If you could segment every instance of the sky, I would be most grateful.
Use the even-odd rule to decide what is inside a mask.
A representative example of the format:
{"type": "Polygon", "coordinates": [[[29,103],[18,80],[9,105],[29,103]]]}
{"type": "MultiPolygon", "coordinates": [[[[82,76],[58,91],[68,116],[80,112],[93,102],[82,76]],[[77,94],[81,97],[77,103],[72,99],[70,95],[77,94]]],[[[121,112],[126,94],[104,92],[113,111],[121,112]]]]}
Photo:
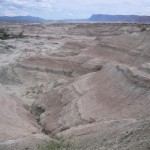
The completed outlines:
{"type": "Polygon", "coordinates": [[[46,19],[58,20],[59,19],[84,19],[88,18],[93,14],[108,14],[115,15],[119,14],[120,15],[132,15],[130,14],[139,15],[146,15],[150,16],[150,0],[0,0],[0,16],[26,16],[28,15],[33,16],[37,16],[46,19]]]}

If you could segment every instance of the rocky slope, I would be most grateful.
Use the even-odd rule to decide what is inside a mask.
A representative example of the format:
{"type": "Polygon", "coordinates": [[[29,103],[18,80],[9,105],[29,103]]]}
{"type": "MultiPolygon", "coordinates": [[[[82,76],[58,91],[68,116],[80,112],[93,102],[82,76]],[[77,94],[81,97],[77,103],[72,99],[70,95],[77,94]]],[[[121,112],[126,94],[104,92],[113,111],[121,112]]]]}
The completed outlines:
{"type": "MultiPolygon", "coordinates": [[[[23,140],[25,146],[32,138],[34,144],[35,142],[47,138],[46,134],[51,137],[66,140],[73,138],[76,149],[87,150],[106,150],[110,149],[121,150],[127,149],[134,150],[148,150],[150,147],[150,109],[150,42],[150,25],[126,24],[25,24],[6,24],[2,26],[8,29],[8,32],[14,32],[18,33],[24,30],[24,37],[15,39],[0,40],[0,83],[1,93],[0,103],[2,107],[0,112],[0,118],[1,122],[0,127],[0,146],[6,146],[9,150],[13,142],[8,145],[7,140],[17,140],[19,150],[23,145],[18,141],[23,140]]],[[[36,149],[35,146],[31,144],[31,149],[36,149]]]]}

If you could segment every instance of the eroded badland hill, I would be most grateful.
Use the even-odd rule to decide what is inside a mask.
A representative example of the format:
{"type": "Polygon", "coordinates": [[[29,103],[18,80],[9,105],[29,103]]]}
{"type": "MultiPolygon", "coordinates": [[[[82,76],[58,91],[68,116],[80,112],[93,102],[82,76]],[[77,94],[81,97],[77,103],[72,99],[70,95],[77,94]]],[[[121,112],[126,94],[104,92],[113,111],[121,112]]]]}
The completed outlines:
{"type": "Polygon", "coordinates": [[[0,149],[15,150],[36,149],[36,144],[45,139],[51,138],[67,140],[72,138],[75,147],[79,150],[150,150],[150,25],[126,24],[54,24],[11,24],[1,23],[1,27],[11,36],[7,36],[0,41],[0,149]]]}

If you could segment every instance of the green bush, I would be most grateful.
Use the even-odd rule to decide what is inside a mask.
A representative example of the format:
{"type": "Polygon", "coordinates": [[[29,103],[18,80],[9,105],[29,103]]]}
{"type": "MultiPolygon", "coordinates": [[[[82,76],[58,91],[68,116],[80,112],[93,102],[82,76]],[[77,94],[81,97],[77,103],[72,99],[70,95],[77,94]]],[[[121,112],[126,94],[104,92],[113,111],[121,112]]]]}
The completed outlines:
{"type": "Polygon", "coordinates": [[[146,31],[146,27],[142,27],[141,29],[141,33],[142,32],[146,31]]]}
{"type": "Polygon", "coordinates": [[[71,141],[70,141],[66,143],[62,142],[63,141],[50,140],[48,141],[46,141],[42,144],[37,146],[39,147],[36,149],[41,150],[75,150],[71,141]]]}
{"type": "Polygon", "coordinates": [[[1,28],[0,31],[0,39],[5,40],[5,39],[9,39],[10,36],[5,29],[1,28]]]}
{"type": "Polygon", "coordinates": [[[1,28],[0,31],[0,39],[3,40],[14,38],[23,38],[24,37],[23,33],[25,32],[23,31],[19,32],[21,33],[15,34],[9,34],[7,30],[3,28],[1,28]]]}
{"type": "Polygon", "coordinates": [[[18,34],[18,38],[23,38],[24,37],[23,33],[24,35],[24,31],[22,31],[18,34]]]}

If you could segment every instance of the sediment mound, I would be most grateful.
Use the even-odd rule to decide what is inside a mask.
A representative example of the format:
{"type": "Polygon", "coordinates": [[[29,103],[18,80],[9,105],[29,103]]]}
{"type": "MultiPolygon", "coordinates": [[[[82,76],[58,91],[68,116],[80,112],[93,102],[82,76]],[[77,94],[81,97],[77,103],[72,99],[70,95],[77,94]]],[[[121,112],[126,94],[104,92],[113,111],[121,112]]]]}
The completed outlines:
{"type": "Polygon", "coordinates": [[[107,150],[111,149],[120,150],[128,149],[135,150],[148,150],[150,147],[150,132],[149,128],[150,120],[150,49],[150,29],[149,25],[127,24],[97,24],[91,23],[75,24],[59,24],[23,24],[7,25],[10,31],[19,32],[24,29],[24,37],[15,39],[0,40],[0,90],[0,103],[2,107],[0,110],[0,136],[0,146],[7,146],[7,149],[21,150],[25,144],[30,149],[35,149],[36,141],[47,138],[46,135],[67,141],[71,138],[74,142],[75,149],[86,150],[107,150]],[[31,139],[35,145],[30,144],[31,139]],[[14,147],[17,142],[19,147],[14,147]]]}

